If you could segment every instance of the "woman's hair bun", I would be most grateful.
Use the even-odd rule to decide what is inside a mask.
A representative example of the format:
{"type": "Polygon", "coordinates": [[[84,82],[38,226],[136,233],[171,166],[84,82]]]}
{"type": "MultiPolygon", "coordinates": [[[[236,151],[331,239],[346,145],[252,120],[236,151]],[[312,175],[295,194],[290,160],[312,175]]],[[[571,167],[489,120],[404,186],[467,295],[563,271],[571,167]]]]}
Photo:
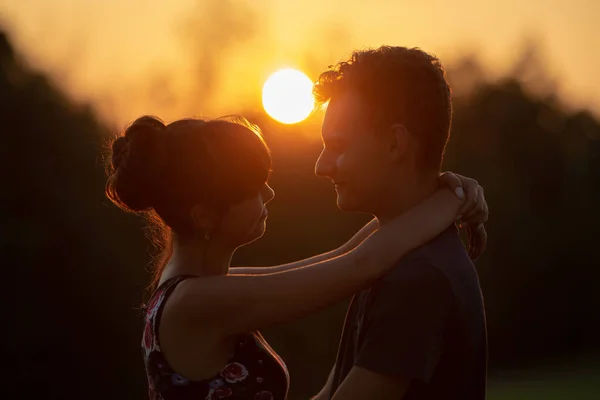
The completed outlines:
{"type": "Polygon", "coordinates": [[[114,140],[112,144],[111,167],[111,174],[108,179],[106,191],[109,198],[121,207],[135,212],[147,210],[156,207],[158,196],[162,191],[161,178],[167,165],[166,159],[167,155],[167,129],[165,125],[159,118],[151,116],[143,116],[134,121],[125,131],[123,135],[114,140]]]}

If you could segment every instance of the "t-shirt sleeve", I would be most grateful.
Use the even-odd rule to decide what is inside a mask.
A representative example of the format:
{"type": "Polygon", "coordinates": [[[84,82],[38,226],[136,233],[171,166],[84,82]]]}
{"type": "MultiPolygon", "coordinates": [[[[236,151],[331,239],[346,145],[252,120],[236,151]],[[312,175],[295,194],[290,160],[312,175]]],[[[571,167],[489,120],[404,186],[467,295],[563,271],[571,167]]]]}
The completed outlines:
{"type": "Polygon", "coordinates": [[[444,274],[425,260],[402,261],[388,275],[372,288],[372,299],[361,329],[364,336],[355,361],[355,365],[382,374],[391,375],[428,382],[437,364],[442,351],[443,330],[453,306],[454,298],[449,282],[444,274]]]}

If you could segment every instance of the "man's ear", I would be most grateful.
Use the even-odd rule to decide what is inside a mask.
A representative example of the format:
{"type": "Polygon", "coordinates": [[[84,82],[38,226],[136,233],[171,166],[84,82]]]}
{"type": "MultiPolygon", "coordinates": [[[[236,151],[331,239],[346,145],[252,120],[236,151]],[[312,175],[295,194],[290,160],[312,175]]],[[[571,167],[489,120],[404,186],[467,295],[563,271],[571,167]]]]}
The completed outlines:
{"type": "Polygon", "coordinates": [[[406,152],[409,145],[409,132],[403,124],[397,123],[391,126],[388,133],[390,157],[393,162],[397,162],[401,160],[405,157],[406,152]]]}
{"type": "Polygon", "coordinates": [[[190,211],[190,216],[195,228],[200,231],[204,234],[210,234],[215,227],[216,215],[214,211],[202,205],[198,204],[192,207],[190,211]]]}

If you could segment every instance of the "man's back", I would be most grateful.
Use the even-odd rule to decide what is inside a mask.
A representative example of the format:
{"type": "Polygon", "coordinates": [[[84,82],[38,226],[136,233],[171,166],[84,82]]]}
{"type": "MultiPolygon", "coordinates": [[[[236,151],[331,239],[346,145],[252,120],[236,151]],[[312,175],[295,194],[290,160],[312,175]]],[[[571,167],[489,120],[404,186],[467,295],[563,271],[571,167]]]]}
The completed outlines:
{"type": "Polygon", "coordinates": [[[451,227],[429,243],[415,250],[400,260],[389,274],[370,288],[356,295],[349,308],[337,358],[332,387],[332,395],[354,365],[385,375],[391,375],[413,380],[404,399],[455,399],[468,400],[483,399],[485,395],[487,356],[487,343],[483,302],[476,270],[469,258],[455,228],[451,227]]]}

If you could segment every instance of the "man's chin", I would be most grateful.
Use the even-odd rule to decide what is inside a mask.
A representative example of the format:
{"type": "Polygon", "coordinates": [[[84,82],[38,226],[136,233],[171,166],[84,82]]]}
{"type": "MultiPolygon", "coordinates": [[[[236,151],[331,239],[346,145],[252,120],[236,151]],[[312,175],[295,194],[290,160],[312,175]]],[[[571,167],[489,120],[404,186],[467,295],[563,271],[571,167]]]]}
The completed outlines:
{"type": "Polygon", "coordinates": [[[244,239],[240,241],[242,243],[238,246],[244,246],[249,244],[263,237],[266,231],[266,224],[263,220],[263,222],[258,224],[254,230],[254,231],[249,233],[244,239]]]}
{"type": "Polygon", "coordinates": [[[357,205],[358,204],[353,204],[350,202],[342,198],[338,197],[337,202],[338,209],[345,212],[363,212],[362,208],[357,205]]]}

